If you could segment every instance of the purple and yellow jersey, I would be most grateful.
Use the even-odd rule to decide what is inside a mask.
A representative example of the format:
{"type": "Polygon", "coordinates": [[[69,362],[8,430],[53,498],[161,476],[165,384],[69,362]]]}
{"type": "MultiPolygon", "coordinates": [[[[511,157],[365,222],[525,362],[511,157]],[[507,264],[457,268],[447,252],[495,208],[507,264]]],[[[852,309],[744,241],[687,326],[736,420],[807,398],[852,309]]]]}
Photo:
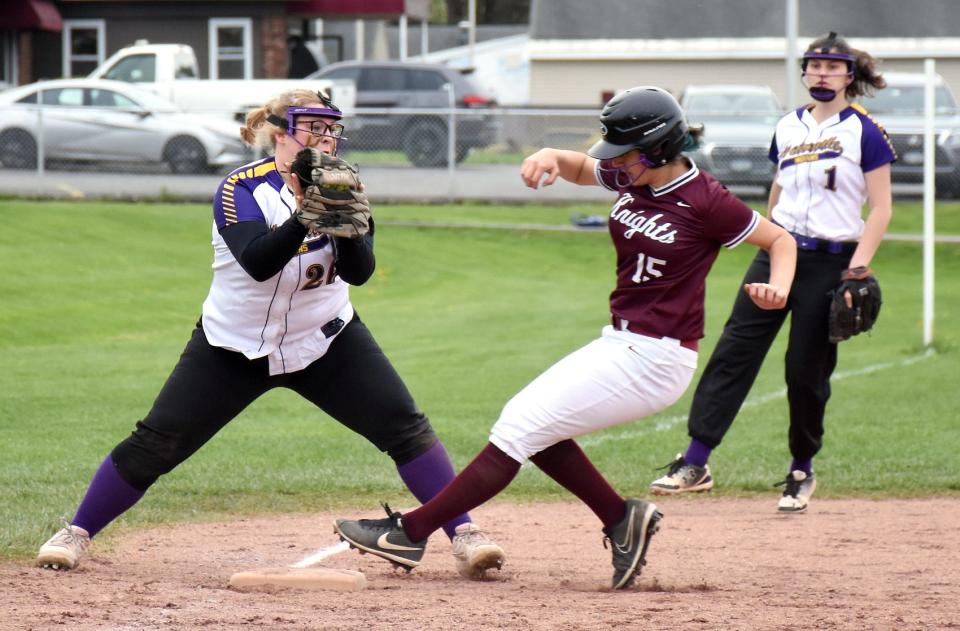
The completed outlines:
{"type": "Polygon", "coordinates": [[[651,334],[685,340],[703,338],[705,287],[705,279],[721,247],[733,248],[748,238],[760,221],[760,217],[710,175],[691,164],[691,169],[678,178],[658,189],[646,186],[618,188],[609,173],[597,170],[599,184],[620,194],[611,210],[608,226],[617,254],[617,284],[610,297],[610,308],[614,316],[636,323],[651,334]]]}
{"type": "Polygon", "coordinates": [[[347,285],[335,274],[333,245],[327,235],[307,236],[297,253],[279,273],[263,282],[255,281],[240,265],[220,235],[218,230],[235,223],[255,220],[274,228],[288,220],[296,209],[294,197],[277,171],[273,157],[247,164],[231,173],[221,183],[214,200],[212,235],[214,251],[213,280],[203,307],[203,328],[210,344],[240,352],[249,358],[268,357],[271,374],[288,373],[305,367],[324,354],[333,338],[326,338],[321,329],[322,325],[338,317],[347,322],[354,316],[347,285]]]}
{"type": "Polygon", "coordinates": [[[215,227],[218,231],[229,225],[246,221],[258,221],[273,224],[268,217],[278,201],[285,207],[287,218],[293,211],[286,203],[282,196],[278,198],[266,191],[281,192],[286,187],[281,175],[277,170],[273,158],[269,157],[242,167],[232,172],[221,182],[214,200],[214,215],[215,227]],[[260,206],[265,200],[270,202],[266,208],[260,206]]]}
{"type": "Polygon", "coordinates": [[[856,241],[861,237],[864,224],[860,213],[867,198],[864,174],[896,160],[896,154],[884,129],[860,104],[854,104],[819,124],[805,106],[784,116],[777,124],[770,150],[770,159],[778,165],[776,181],[782,190],[778,201],[771,213],[771,218],[791,232],[832,241],[856,241]]]}

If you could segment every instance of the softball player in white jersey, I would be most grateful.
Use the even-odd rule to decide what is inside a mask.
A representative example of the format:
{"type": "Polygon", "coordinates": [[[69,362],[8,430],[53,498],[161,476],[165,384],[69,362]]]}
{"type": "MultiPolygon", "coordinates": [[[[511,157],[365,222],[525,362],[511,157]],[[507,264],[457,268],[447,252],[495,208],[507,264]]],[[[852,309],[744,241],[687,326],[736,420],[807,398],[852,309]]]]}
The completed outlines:
{"type": "MultiPolygon", "coordinates": [[[[116,446],[99,467],[73,520],[41,547],[37,561],[41,566],[64,570],[75,567],[93,536],[137,502],[157,479],[183,462],[261,395],[276,387],[290,388],[392,457],[405,484],[421,502],[429,499],[453,478],[453,469],[442,443],[365,325],[353,311],[347,284],[362,285],[374,271],[373,232],[356,239],[309,235],[297,216],[298,206],[287,171],[297,152],[308,144],[326,153],[336,153],[342,140],[341,112],[322,94],[298,89],[279,96],[249,114],[241,135],[250,144],[273,150],[274,155],[237,169],[221,182],[213,204],[213,280],[198,323],[179,361],[150,410],[131,435],[116,446]]],[[[502,563],[503,553],[463,512],[444,522],[460,573],[473,578],[502,563]]]]}
{"type": "Polygon", "coordinates": [[[651,502],[621,497],[597,470],[572,438],[656,413],[673,403],[685,390],[696,368],[698,339],[702,337],[705,278],[721,247],[733,247],[745,241],[770,250],[773,263],[768,277],[745,286],[745,294],[762,309],[780,309],[786,302],[795,264],[796,247],[789,233],[755,213],[680,153],[691,137],[683,113],[675,99],[659,88],[639,87],[613,97],[600,114],[603,137],[587,154],[545,148],[524,160],[520,177],[532,188],[553,183],[558,176],[580,185],[602,185],[618,193],[607,223],[617,255],[616,284],[610,298],[610,324],[604,327],[599,338],[557,362],[507,403],[492,430],[489,444],[459,476],[432,500],[412,512],[377,520],[337,520],[336,527],[342,538],[354,546],[409,567],[417,565],[424,552],[427,537],[451,515],[479,505],[505,488],[528,459],[588,505],[601,521],[613,553],[613,589],[629,586],[639,571],[661,515],[651,502]]]}
{"type": "MultiPolygon", "coordinates": [[[[764,311],[739,296],[696,390],[687,424],[691,440],[686,452],[672,462],[666,475],[651,484],[651,492],[665,494],[710,490],[714,480],[707,464],[711,450],[717,447],[736,416],[788,312],[792,312],[786,362],[787,391],[790,410],[789,448],[793,457],[778,504],[779,512],[804,512],[817,485],[811,461],[821,447],[826,404],[831,392],[829,379],[837,363],[837,345],[828,341],[829,292],[840,282],[842,273],[866,273],[891,218],[890,164],[897,158],[884,130],[863,107],[848,100],[885,84],[869,54],[851,49],[845,41],[833,33],[812,42],[802,60],[805,80],[814,102],[784,116],[777,125],[769,156],[778,166],[768,205],[772,219],[792,233],[798,245],[798,266],[786,311],[764,311]],[[861,217],[862,207],[868,199],[871,209],[865,222],[861,217]]],[[[747,271],[744,282],[751,282],[768,274],[769,260],[761,251],[747,271]]]]}

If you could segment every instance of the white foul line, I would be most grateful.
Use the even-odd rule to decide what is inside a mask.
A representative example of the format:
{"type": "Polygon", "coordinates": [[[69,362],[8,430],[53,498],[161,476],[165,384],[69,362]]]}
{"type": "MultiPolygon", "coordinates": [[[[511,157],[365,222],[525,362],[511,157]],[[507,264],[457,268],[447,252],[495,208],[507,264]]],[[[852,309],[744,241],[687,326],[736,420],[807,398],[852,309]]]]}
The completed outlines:
{"type": "Polygon", "coordinates": [[[349,550],[349,543],[342,541],[338,543],[321,549],[295,563],[289,565],[290,568],[300,569],[310,567],[318,564],[330,557],[345,551],[349,550]]]}
{"type": "MultiPolygon", "coordinates": [[[[831,377],[831,381],[837,381],[872,373],[895,367],[910,365],[931,357],[936,354],[932,348],[928,348],[923,353],[909,357],[897,362],[886,362],[873,364],[854,370],[837,372],[831,377]]],[[[583,447],[595,445],[614,440],[634,438],[649,432],[649,427],[642,427],[633,431],[622,433],[589,436],[577,441],[583,447]]],[[[749,398],[742,404],[741,409],[758,406],[772,401],[786,398],[786,387],[779,390],[749,398]]],[[[687,420],[687,415],[674,415],[657,421],[653,426],[653,431],[666,431],[687,420]]]]}

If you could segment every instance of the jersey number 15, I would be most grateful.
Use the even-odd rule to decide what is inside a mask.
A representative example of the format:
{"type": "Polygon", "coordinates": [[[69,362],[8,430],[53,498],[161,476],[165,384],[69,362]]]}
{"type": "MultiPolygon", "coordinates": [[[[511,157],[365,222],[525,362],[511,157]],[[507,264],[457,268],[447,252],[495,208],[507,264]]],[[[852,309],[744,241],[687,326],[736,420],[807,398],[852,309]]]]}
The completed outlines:
{"type": "Polygon", "coordinates": [[[642,283],[652,279],[661,277],[663,273],[658,267],[666,264],[666,260],[648,256],[643,253],[639,253],[636,272],[631,280],[636,283],[642,283]]]}

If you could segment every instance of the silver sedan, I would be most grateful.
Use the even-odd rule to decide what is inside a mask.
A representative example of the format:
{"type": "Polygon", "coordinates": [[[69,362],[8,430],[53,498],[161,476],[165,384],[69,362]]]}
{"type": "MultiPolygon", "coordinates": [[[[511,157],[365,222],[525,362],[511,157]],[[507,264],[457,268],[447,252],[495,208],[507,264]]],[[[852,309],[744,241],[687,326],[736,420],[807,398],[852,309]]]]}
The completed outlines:
{"type": "Polygon", "coordinates": [[[87,79],[65,79],[33,83],[0,92],[0,163],[6,168],[37,168],[39,142],[43,142],[43,154],[46,159],[166,163],[174,173],[202,173],[242,164],[252,159],[254,154],[240,141],[238,124],[230,119],[230,114],[186,113],[170,102],[152,93],[125,82],[87,79]]]}

